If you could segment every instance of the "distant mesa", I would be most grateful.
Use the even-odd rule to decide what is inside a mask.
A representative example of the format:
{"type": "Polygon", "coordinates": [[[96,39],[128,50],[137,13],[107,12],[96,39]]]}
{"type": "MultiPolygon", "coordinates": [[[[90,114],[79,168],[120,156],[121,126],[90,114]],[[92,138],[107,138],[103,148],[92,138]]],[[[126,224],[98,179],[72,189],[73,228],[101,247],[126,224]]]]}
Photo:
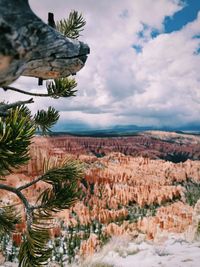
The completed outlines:
{"type": "Polygon", "coordinates": [[[200,124],[189,124],[181,127],[173,128],[175,127],[170,127],[164,126],[166,127],[147,126],[127,125],[118,125],[102,128],[89,127],[88,125],[81,123],[74,124],[74,123],[70,124],[62,125],[58,125],[55,129],[54,127],[54,131],[53,135],[70,134],[80,136],[95,136],[99,137],[114,136],[127,136],[136,135],[137,133],[149,131],[158,132],[158,131],[163,132],[174,132],[182,134],[191,134],[200,135],[200,124]]]}

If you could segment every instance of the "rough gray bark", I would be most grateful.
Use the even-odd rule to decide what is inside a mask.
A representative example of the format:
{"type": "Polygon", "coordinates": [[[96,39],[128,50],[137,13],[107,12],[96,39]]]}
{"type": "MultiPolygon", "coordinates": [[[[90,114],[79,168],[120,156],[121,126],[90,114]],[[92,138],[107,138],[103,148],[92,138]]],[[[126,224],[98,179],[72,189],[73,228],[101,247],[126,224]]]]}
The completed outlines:
{"type": "Polygon", "coordinates": [[[89,52],[89,47],[85,44],[76,40],[69,39],[65,37],[51,27],[46,24],[35,15],[30,8],[27,0],[0,0],[0,86],[4,86],[8,85],[18,78],[21,75],[37,77],[40,77],[44,79],[66,77],[77,72],[83,67],[89,52]]]}

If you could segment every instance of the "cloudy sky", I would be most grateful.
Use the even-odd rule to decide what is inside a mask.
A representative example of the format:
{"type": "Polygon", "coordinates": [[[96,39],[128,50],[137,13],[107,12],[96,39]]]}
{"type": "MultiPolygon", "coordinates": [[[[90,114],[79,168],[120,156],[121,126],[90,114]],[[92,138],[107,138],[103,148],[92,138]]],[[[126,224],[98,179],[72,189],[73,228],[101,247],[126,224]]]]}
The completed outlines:
{"type": "MultiPolygon", "coordinates": [[[[87,22],[85,29],[82,35],[81,40],[89,44],[91,51],[85,66],[76,76],[78,83],[78,90],[77,97],[68,99],[50,100],[35,98],[35,102],[32,106],[33,112],[39,108],[47,108],[50,104],[60,111],[61,117],[57,129],[70,129],[71,125],[84,124],[96,128],[102,128],[115,125],[137,124],[135,125],[178,126],[189,124],[200,124],[200,0],[99,0],[29,0],[30,4],[35,13],[46,22],[48,12],[53,12],[56,19],[66,18],[70,10],[75,9],[83,14],[87,22]]],[[[46,88],[37,86],[37,79],[22,77],[14,85],[19,88],[34,91],[40,91],[46,88]]],[[[2,97],[6,100],[20,99],[23,97],[17,94],[3,93],[2,97]]]]}

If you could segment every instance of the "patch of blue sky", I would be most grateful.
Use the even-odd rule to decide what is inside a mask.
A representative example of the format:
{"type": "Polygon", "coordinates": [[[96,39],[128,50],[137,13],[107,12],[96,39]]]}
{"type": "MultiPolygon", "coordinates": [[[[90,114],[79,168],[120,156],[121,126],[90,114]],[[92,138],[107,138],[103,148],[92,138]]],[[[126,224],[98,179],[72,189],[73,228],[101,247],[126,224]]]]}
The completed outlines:
{"type": "Polygon", "coordinates": [[[141,31],[137,32],[138,39],[139,38],[144,40],[142,41],[148,41],[149,37],[152,38],[152,39],[157,37],[160,33],[158,29],[154,28],[152,28],[146,24],[142,23],[143,29],[141,31]]]}
{"type": "Polygon", "coordinates": [[[194,55],[200,55],[200,44],[199,47],[195,50],[194,55]]]}
{"type": "MultiPolygon", "coordinates": [[[[173,16],[169,16],[165,17],[163,24],[164,28],[164,33],[170,33],[172,32],[181,30],[186,24],[193,21],[197,18],[198,12],[200,12],[200,0],[181,0],[183,7],[180,11],[176,12],[173,16]]],[[[138,37],[142,39],[145,39],[145,33],[150,30],[151,30],[150,35],[152,39],[157,37],[157,36],[163,32],[161,32],[154,28],[152,29],[146,24],[142,23],[143,27],[143,29],[137,33],[138,37]]],[[[196,36],[194,36],[199,38],[200,35],[196,36]]]]}
{"type": "Polygon", "coordinates": [[[151,33],[151,37],[152,39],[157,37],[160,33],[160,31],[156,29],[152,29],[151,33]]]}
{"type": "Polygon", "coordinates": [[[197,17],[198,13],[200,10],[200,0],[186,0],[181,2],[185,3],[184,4],[184,7],[179,11],[175,13],[172,17],[166,17],[163,23],[164,27],[164,32],[166,33],[170,33],[172,32],[181,30],[187,23],[194,21],[197,17]]]}
{"type": "MultiPolygon", "coordinates": [[[[144,23],[142,23],[142,30],[137,32],[137,37],[142,40],[143,43],[148,42],[149,38],[150,39],[156,38],[159,34],[159,31],[155,28],[151,28],[151,27],[144,23]]],[[[142,45],[138,44],[135,44],[132,46],[138,54],[141,53],[142,53],[142,45]]]]}
{"type": "Polygon", "coordinates": [[[196,39],[200,39],[200,34],[196,34],[198,35],[194,35],[193,38],[196,39]]]}
{"type": "Polygon", "coordinates": [[[142,53],[142,46],[141,45],[137,45],[135,44],[131,47],[133,47],[137,54],[142,53]]]}
{"type": "Polygon", "coordinates": [[[148,29],[149,31],[149,26],[147,24],[143,23],[142,24],[142,28],[143,26],[142,30],[137,32],[137,36],[142,39],[146,38],[145,37],[145,33],[148,29]]]}
{"type": "MultiPolygon", "coordinates": [[[[159,31],[159,30],[155,28],[151,28],[148,24],[142,23],[142,30],[137,33],[138,38],[145,42],[149,40],[149,37],[153,39],[157,37],[159,34],[166,33],[170,33],[172,32],[181,30],[186,24],[196,20],[197,16],[198,16],[198,12],[200,12],[200,0],[182,0],[181,3],[183,7],[180,11],[176,12],[173,16],[169,16],[165,17],[163,24],[163,31],[159,31]]],[[[132,46],[138,54],[142,52],[142,46],[137,44],[135,44],[132,46]]],[[[195,52],[195,54],[200,54],[199,47],[195,52]]],[[[200,38],[200,34],[193,36],[193,38],[200,38]]],[[[127,15],[125,11],[125,14],[127,15]]]]}

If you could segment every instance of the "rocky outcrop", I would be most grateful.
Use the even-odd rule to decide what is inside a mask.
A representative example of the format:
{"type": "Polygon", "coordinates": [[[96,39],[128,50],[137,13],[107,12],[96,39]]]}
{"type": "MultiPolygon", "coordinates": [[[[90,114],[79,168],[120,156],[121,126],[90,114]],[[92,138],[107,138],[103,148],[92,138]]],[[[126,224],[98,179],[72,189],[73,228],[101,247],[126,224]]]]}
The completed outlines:
{"type": "Polygon", "coordinates": [[[162,231],[166,231],[176,233],[182,233],[186,231],[188,227],[192,222],[192,218],[193,208],[181,202],[178,202],[171,205],[164,207],[160,207],[157,211],[156,215],[154,217],[150,217],[142,218],[144,219],[138,221],[137,226],[139,230],[146,234],[148,239],[154,239],[160,230],[162,231]]]}
{"type": "Polygon", "coordinates": [[[200,240],[200,199],[199,199],[196,204],[193,211],[192,217],[192,221],[187,230],[185,233],[185,236],[186,240],[190,241],[200,240]]]}
{"type": "Polygon", "coordinates": [[[80,255],[83,257],[87,255],[88,256],[90,256],[94,254],[98,248],[99,244],[99,241],[97,235],[93,234],[91,234],[88,240],[82,242],[80,249],[80,255]]]}

